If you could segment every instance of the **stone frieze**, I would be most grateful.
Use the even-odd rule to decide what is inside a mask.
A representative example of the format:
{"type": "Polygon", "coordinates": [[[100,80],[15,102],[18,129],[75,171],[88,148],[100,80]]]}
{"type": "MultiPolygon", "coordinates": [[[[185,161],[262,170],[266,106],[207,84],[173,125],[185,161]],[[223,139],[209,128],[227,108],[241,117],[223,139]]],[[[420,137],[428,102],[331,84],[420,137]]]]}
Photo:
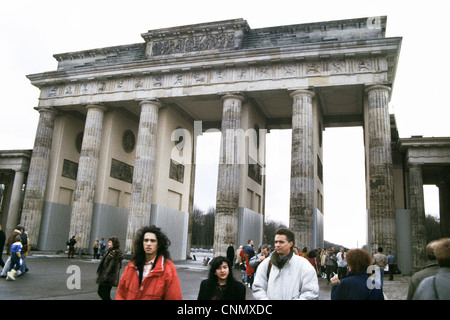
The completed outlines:
{"type": "Polygon", "coordinates": [[[339,75],[373,73],[388,73],[388,67],[387,60],[382,57],[371,57],[369,58],[360,58],[326,59],[314,61],[300,61],[288,63],[276,63],[261,65],[254,65],[213,68],[206,68],[174,72],[160,72],[153,74],[129,76],[122,78],[106,78],[99,80],[89,80],[85,82],[72,82],[68,84],[61,84],[44,87],[41,93],[41,99],[109,93],[125,92],[166,88],[188,87],[228,83],[251,82],[296,78],[325,77],[339,75]]]}

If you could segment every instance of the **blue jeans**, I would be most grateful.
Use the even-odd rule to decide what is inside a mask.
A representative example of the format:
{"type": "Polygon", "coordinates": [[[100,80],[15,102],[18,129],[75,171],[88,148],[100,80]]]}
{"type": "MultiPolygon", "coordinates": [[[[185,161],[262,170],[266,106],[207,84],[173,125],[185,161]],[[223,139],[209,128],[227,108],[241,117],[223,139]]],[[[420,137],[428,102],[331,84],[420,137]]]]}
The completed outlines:
{"type": "Polygon", "coordinates": [[[11,271],[13,269],[17,271],[20,269],[20,259],[17,255],[16,253],[11,253],[11,261],[9,271],[11,271]]]}

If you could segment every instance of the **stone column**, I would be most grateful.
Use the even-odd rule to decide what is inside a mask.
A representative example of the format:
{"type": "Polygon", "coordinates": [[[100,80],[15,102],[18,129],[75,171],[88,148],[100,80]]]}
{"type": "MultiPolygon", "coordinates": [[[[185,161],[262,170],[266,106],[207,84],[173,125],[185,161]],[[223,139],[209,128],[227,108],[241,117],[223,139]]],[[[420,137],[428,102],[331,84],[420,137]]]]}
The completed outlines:
{"type": "Polygon", "coordinates": [[[313,214],[314,202],[314,161],[313,138],[313,107],[312,103],[315,93],[311,90],[296,90],[290,94],[293,100],[292,125],[291,175],[290,186],[290,218],[289,226],[295,235],[295,245],[301,247],[305,246],[309,249],[313,248],[314,240],[314,218],[313,214]]]}
{"type": "Polygon", "coordinates": [[[450,237],[450,183],[443,181],[438,184],[439,192],[440,219],[440,228],[442,237],[450,237]]]}
{"type": "Polygon", "coordinates": [[[390,91],[390,87],[379,85],[367,87],[366,92],[368,96],[368,122],[364,132],[368,137],[368,173],[369,203],[369,247],[372,254],[377,252],[378,247],[382,247],[385,252],[396,252],[396,233],[394,199],[393,170],[391,143],[390,117],[388,106],[390,91]]]}
{"type": "Polygon", "coordinates": [[[29,171],[27,181],[21,219],[21,223],[28,232],[29,239],[31,246],[37,246],[39,238],[40,226],[41,222],[47,184],[50,156],[56,112],[53,108],[37,108],[40,114],[29,171]]]}
{"type": "Polygon", "coordinates": [[[90,236],[93,212],[96,183],[101,144],[101,139],[103,124],[103,117],[106,110],[104,106],[96,104],[86,105],[87,111],[86,120],[81,151],[79,161],[76,185],[73,202],[69,237],[75,236],[77,240],[77,247],[81,253],[88,253],[90,247],[90,236]]]}
{"type": "Polygon", "coordinates": [[[239,188],[240,180],[239,155],[240,141],[239,136],[241,129],[241,115],[242,103],[244,99],[241,95],[230,94],[222,97],[223,105],[223,112],[221,130],[222,131],[220,161],[219,163],[217,193],[214,238],[214,256],[222,255],[226,256],[226,251],[230,242],[237,243],[238,231],[238,224],[239,188]]]}
{"type": "Polygon", "coordinates": [[[20,171],[15,171],[14,179],[12,189],[11,196],[9,204],[8,217],[7,223],[6,230],[13,230],[17,225],[20,219],[20,209],[22,197],[22,189],[24,181],[24,172],[20,171]]]}
{"type": "Polygon", "coordinates": [[[425,214],[424,199],[422,170],[419,165],[413,165],[409,167],[409,208],[411,212],[411,228],[412,256],[412,265],[414,272],[418,271],[423,267],[426,260],[426,255],[425,251],[426,243],[425,214]]]}
{"type": "Polygon", "coordinates": [[[130,206],[130,210],[128,219],[126,245],[126,252],[130,254],[133,250],[133,240],[137,230],[149,224],[150,220],[153,189],[155,162],[157,137],[158,127],[158,111],[161,106],[160,102],[156,100],[145,100],[140,102],[141,108],[140,121],[139,125],[135,158],[130,206]]]}

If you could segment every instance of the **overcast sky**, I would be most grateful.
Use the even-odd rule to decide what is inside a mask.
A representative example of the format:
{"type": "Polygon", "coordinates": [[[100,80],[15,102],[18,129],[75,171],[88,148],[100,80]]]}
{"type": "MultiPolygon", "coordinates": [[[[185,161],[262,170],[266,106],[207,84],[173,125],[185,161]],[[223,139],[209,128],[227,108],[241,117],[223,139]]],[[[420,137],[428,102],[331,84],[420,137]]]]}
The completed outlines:
{"type": "MultiPolygon", "coordinates": [[[[233,0],[223,1],[153,1],[79,0],[75,1],[24,0],[20,1],[2,1],[0,8],[0,37],[1,41],[0,60],[1,73],[0,92],[2,98],[0,108],[0,150],[15,149],[32,149],[39,114],[33,109],[38,105],[39,90],[31,85],[25,75],[56,70],[57,64],[53,54],[143,42],[141,34],[153,29],[239,18],[245,19],[252,29],[274,26],[365,17],[388,16],[386,37],[403,37],[398,69],[390,105],[391,113],[395,113],[400,137],[408,137],[412,135],[435,136],[450,136],[448,86],[449,67],[447,50],[449,2],[432,0],[424,1],[300,1],[233,0]]],[[[365,211],[364,164],[362,127],[342,129],[326,129],[324,136],[324,164],[325,239],[352,247],[365,243],[365,211]]],[[[266,213],[268,218],[288,223],[289,207],[290,132],[273,130],[268,136],[267,159],[268,173],[266,213]]],[[[205,201],[198,197],[197,204],[201,209],[215,205],[215,191],[216,178],[212,177],[208,183],[197,183],[196,193],[204,195],[205,201]]],[[[426,211],[437,215],[437,188],[426,188],[426,211]]]]}

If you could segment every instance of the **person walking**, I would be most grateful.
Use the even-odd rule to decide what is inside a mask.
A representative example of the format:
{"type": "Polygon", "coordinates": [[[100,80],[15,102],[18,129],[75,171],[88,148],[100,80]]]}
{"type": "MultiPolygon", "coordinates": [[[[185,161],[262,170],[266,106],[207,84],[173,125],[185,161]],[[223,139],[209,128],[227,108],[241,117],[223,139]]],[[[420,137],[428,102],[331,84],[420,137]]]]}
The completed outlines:
{"type": "Polygon", "coordinates": [[[237,269],[239,269],[239,266],[241,262],[241,256],[240,254],[242,250],[243,252],[243,246],[241,245],[236,251],[236,259],[234,264],[234,268],[237,269]]]}
{"type": "Polygon", "coordinates": [[[233,242],[230,242],[230,244],[228,248],[227,249],[227,258],[231,264],[232,267],[234,259],[235,253],[234,246],[233,242]]]}
{"type": "Polygon", "coordinates": [[[336,257],[337,259],[337,270],[338,277],[341,281],[346,276],[347,272],[347,263],[345,249],[343,248],[342,247],[339,253],[338,253],[336,257]]]}
{"type": "Polygon", "coordinates": [[[22,249],[21,250],[21,261],[20,268],[17,274],[17,276],[23,275],[24,274],[29,271],[29,270],[26,263],[26,258],[28,255],[30,250],[28,234],[23,226],[20,226],[21,236],[22,249]]]}
{"type": "Polygon", "coordinates": [[[328,254],[326,249],[324,248],[323,248],[320,254],[320,259],[321,273],[321,277],[325,279],[326,277],[326,265],[325,263],[327,255],[328,254]]]}
{"type": "Polygon", "coordinates": [[[113,286],[118,287],[121,265],[122,267],[123,254],[120,248],[120,240],[116,237],[110,237],[107,244],[108,248],[104,255],[102,257],[99,265],[97,271],[97,277],[96,282],[99,286],[98,287],[98,294],[102,300],[111,300],[110,292],[113,286]]]}
{"type": "Polygon", "coordinates": [[[318,281],[315,270],[307,260],[293,253],[293,249],[295,237],[293,232],[286,228],[279,228],[275,234],[275,252],[271,255],[270,259],[265,259],[258,266],[252,288],[254,298],[258,300],[318,300],[319,288],[318,281]]]}
{"type": "Polygon", "coordinates": [[[206,279],[201,282],[198,296],[198,300],[246,300],[246,289],[245,285],[235,279],[234,278],[232,272],[232,266],[230,261],[226,258],[222,256],[218,256],[213,259],[210,264],[210,269],[208,279],[206,279]]]}
{"type": "Polygon", "coordinates": [[[314,250],[310,250],[312,251],[308,252],[306,259],[309,261],[314,268],[318,277],[320,276],[319,269],[319,264],[318,259],[316,255],[316,251],[314,250]]]}
{"type": "Polygon", "coordinates": [[[94,243],[93,246],[94,255],[94,259],[99,259],[99,242],[98,238],[96,238],[94,243]]]}
{"type": "Polygon", "coordinates": [[[436,275],[425,278],[419,285],[413,297],[413,300],[450,300],[450,238],[444,238],[438,242],[435,248],[435,256],[440,268],[438,273],[436,275]]]}
{"type": "Polygon", "coordinates": [[[9,271],[7,273],[7,280],[15,280],[15,276],[16,274],[20,269],[21,263],[22,265],[21,256],[22,244],[20,235],[16,235],[14,239],[14,243],[12,244],[10,248],[11,260],[9,271]]]}
{"type": "Polygon", "coordinates": [[[4,247],[6,240],[6,236],[5,231],[4,233],[1,223],[0,225],[0,264],[1,268],[3,268],[5,264],[2,257],[4,247]]]}
{"type": "Polygon", "coordinates": [[[105,242],[103,237],[99,242],[99,257],[102,258],[105,253],[107,248],[107,244],[105,242]]]}
{"type": "Polygon", "coordinates": [[[77,242],[75,238],[75,236],[71,236],[73,237],[67,241],[66,244],[67,245],[69,246],[68,252],[68,256],[69,260],[71,258],[73,259],[74,257],[75,249],[74,249],[77,242]]]}
{"type": "Polygon", "coordinates": [[[19,237],[21,233],[20,229],[21,227],[19,224],[13,231],[8,238],[7,243],[6,249],[6,253],[8,257],[2,270],[0,275],[3,279],[7,277],[7,272],[11,271],[10,270],[11,260],[11,255],[10,251],[11,247],[15,241],[16,236],[19,235],[19,237]]]}
{"type": "Polygon", "coordinates": [[[329,249],[325,259],[326,272],[327,280],[327,284],[330,284],[331,278],[333,275],[334,277],[335,269],[336,262],[337,260],[333,249],[329,249]]]}
{"type": "Polygon", "coordinates": [[[254,273],[255,273],[260,263],[270,256],[269,251],[268,245],[267,244],[263,244],[261,247],[261,252],[256,255],[250,259],[249,264],[249,266],[255,269],[254,273]]]}
{"type": "Polygon", "coordinates": [[[132,258],[126,267],[119,282],[115,300],[181,300],[182,296],[180,284],[175,266],[170,259],[169,247],[171,242],[163,232],[157,227],[153,225],[139,229],[134,240],[134,253],[132,258]]]}
{"type": "Polygon", "coordinates": [[[368,252],[362,249],[352,249],[347,252],[347,262],[349,271],[348,276],[341,280],[340,281],[338,275],[335,275],[331,280],[331,284],[332,288],[331,293],[331,300],[384,300],[384,296],[380,285],[371,283],[367,274],[367,270],[371,263],[371,258],[368,252]]]}
{"type": "Polygon", "coordinates": [[[410,280],[408,290],[407,296],[407,300],[412,300],[413,296],[419,285],[422,280],[428,277],[436,275],[439,271],[439,265],[436,259],[435,252],[434,252],[436,245],[440,242],[437,240],[433,240],[427,244],[426,249],[426,255],[428,260],[422,270],[419,271],[413,274],[410,280]]]}
{"type": "Polygon", "coordinates": [[[376,269],[376,273],[380,283],[382,287],[383,286],[384,274],[384,269],[388,263],[387,257],[381,252],[383,252],[383,248],[382,247],[378,247],[378,252],[372,256],[372,265],[376,265],[378,268],[376,269]]]}
{"type": "Polygon", "coordinates": [[[394,274],[396,266],[395,261],[395,257],[390,251],[387,257],[389,272],[389,281],[395,280],[394,279],[394,274]]]}

